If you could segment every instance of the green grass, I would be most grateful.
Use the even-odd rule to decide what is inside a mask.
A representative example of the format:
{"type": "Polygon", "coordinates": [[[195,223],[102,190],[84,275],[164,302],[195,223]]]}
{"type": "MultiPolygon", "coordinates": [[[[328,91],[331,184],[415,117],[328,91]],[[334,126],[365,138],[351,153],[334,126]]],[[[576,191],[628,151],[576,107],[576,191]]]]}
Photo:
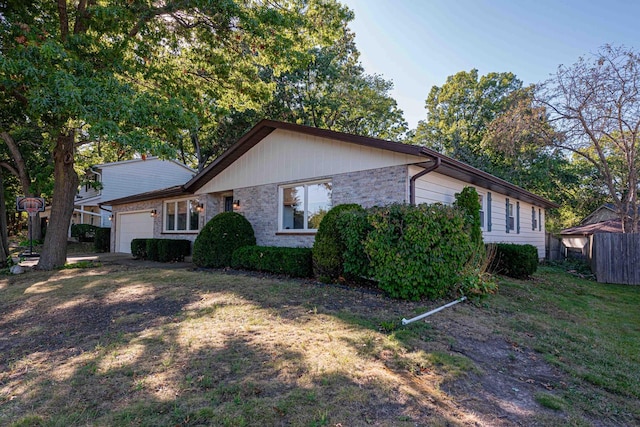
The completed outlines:
{"type": "MultiPolygon", "coordinates": [[[[564,389],[563,400],[569,404],[560,406],[572,407],[597,416],[602,416],[612,411],[637,421],[640,414],[638,407],[629,403],[640,398],[640,287],[621,285],[602,284],[573,276],[556,267],[541,267],[534,280],[523,282],[510,280],[501,283],[501,293],[490,300],[489,309],[509,322],[503,330],[522,345],[530,346],[543,355],[546,360],[566,372],[571,382],[564,389]]],[[[556,405],[548,397],[543,397],[547,408],[556,405]]]]}
{"type": "Polygon", "coordinates": [[[522,425],[590,425],[602,420],[612,425],[640,424],[640,309],[640,287],[604,285],[575,277],[557,268],[542,267],[531,281],[500,278],[500,291],[477,304],[460,304],[405,327],[398,320],[430,310],[447,301],[414,303],[394,301],[370,292],[311,283],[179,270],[148,269],[120,266],[93,266],[96,268],[37,272],[0,278],[0,425],[17,426],[154,426],[371,425],[383,426],[493,424],[503,422],[496,415],[515,417],[494,402],[508,402],[517,388],[520,398],[526,393],[531,404],[516,419],[522,425]],[[533,375],[510,378],[517,385],[500,386],[512,367],[527,368],[531,366],[550,366],[559,373],[552,381],[533,375]]]}

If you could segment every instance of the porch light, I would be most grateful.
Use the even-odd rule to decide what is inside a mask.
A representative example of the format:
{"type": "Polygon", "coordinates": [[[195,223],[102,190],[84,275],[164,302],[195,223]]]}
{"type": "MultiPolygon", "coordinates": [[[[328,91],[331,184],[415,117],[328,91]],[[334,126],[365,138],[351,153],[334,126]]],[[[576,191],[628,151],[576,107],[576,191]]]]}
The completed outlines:
{"type": "Polygon", "coordinates": [[[113,219],[113,215],[109,215],[108,218],[109,221],[112,221],[113,219]]]}
{"type": "Polygon", "coordinates": [[[196,210],[198,213],[202,213],[204,211],[204,207],[202,203],[200,203],[196,206],[196,210]]]}
{"type": "Polygon", "coordinates": [[[157,216],[157,211],[154,209],[150,211],[150,216],[154,218],[157,216]]]}
{"type": "Polygon", "coordinates": [[[240,207],[240,201],[238,200],[234,200],[233,203],[233,208],[236,209],[240,207]]]}

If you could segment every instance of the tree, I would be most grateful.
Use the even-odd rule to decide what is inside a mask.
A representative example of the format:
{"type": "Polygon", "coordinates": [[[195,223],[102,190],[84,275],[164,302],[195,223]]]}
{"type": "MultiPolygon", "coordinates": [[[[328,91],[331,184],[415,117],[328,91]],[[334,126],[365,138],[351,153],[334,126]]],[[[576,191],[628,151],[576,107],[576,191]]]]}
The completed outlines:
{"type": "Polygon", "coordinates": [[[354,34],[347,28],[354,14],[343,9],[336,19],[336,27],[332,34],[337,37],[329,44],[321,45],[315,44],[306,51],[306,61],[298,61],[284,71],[267,66],[261,69],[260,78],[263,83],[273,88],[268,97],[255,97],[250,107],[243,110],[234,109],[203,121],[197,132],[192,132],[183,136],[184,140],[190,140],[196,149],[199,168],[210,159],[219,155],[262,118],[268,118],[361,135],[399,141],[408,127],[396,102],[389,94],[393,87],[393,83],[375,75],[367,75],[358,60],[359,55],[354,42],[354,34]]]}
{"type": "Polygon", "coordinates": [[[29,121],[40,128],[45,142],[44,147],[52,160],[54,181],[51,217],[38,269],[52,269],[65,263],[67,232],[79,179],[75,169],[77,147],[98,141],[108,141],[137,151],[169,156],[175,154],[175,137],[186,130],[197,129],[200,117],[196,108],[190,108],[189,102],[211,109],[218,105],[222,111],[241,107],[245,98],[233,88],[260,93],[264,91],[256,77],[256,69],[280,61],[285,64],[303,61],[309,45],[318,40],[314,28],[332,29],[334,2],[299,0],[285,3],[196,0],[169,0],[164,2],[128,1],[63,0],[26,2],[9,0],[0,11],[0,97],[18,102],[29,121]],[[198,84],[209,88],[200,92],[193,90],[198,84]]]}
{"type": "Polygon", "coordinates": [[[622,222],[624,232],[638,232],[638,181],[640,137],[640,55],[633,49],[606,45],[590,58],[581,58],[572,67],[560,66],[554,76],[537,89],[536,98],[540,106],[546,108],[554,125],[563,133],[564,138],[555,138],[550,143],[574,154],[590,164],[597,172],[597,180],[607,191],[616,208],[622,222]]]}
{"type": "Polygon", "coordinates": [[[522,88],[522,82],[512,73],[490,73],[485,76],[478,76],[478,70],[474,69],[468,72],[462,71],[448,78],[443,87],[433,86],[426,100],[427,119],[419,122],[413,141],[424,144],[438,151],[476,167],[486,169],[489,157],[485,151],[482,142],[487,126],[500,114],[505,111],[509,101],[509,96],[522,88]]]}

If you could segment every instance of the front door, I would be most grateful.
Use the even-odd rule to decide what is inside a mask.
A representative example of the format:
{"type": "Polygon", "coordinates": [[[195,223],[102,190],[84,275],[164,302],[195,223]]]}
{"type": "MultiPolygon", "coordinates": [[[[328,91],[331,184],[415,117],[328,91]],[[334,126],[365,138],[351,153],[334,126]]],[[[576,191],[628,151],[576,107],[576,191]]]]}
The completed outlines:
{"type": "Polygon", "coordinates": [[[224,199],[224,212],[233,212],[233,196],[225,196],[224,199]]]}

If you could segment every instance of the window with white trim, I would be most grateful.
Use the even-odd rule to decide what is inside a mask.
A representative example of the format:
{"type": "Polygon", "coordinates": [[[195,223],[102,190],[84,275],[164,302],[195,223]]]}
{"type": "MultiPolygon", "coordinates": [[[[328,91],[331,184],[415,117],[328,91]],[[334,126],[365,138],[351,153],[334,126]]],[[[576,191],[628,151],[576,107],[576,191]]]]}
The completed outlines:
{"type": "Polygon", "coordinates": [[[514,208],[514,206],[512,202],[511,204],[508,198],[506,203],[507,207],[507,232],[508,232],[515,229],[514,208]]]}
{"type": "Polygon", "coordinates": [[[332,182],[328,180],[282,186],[279,188],[279,231],[316,231],[323,217],[332,207],[331,195],[332,191],[332,182]]]}
{"type": "Polygon", "coordinates": [[[195,232],[199,231],[200,221],[200,215],[202,208],[197,199],[188,199],[184,200],[166,201],[164,205],[163,232],[195,232]]]}
{"type": "Polygon", "coordinates": [[[480,217],[480,226],[483,230],[485,227],[485,217],[484,200],[484,196],[481,194],[478,195],[480,207],[479,215],[480,217]]]}

